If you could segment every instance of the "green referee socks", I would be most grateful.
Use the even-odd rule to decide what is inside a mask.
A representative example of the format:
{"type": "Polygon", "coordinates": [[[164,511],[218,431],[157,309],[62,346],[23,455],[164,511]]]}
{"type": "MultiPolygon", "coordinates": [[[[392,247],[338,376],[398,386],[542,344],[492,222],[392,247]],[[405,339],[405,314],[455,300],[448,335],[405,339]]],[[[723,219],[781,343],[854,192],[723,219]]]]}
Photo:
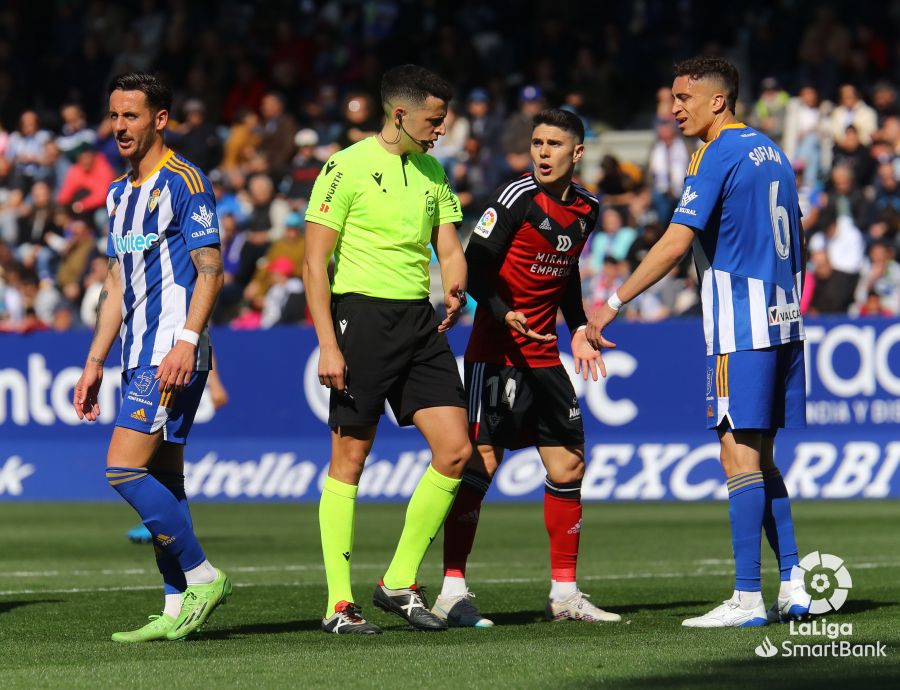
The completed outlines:
{"type": "Polygon", "coordinates": [[[354,529],[355,503],[358,487],[326,476],[319,506],[319,516],[320,530],[328,592],[327,618],[335,613],[335,605],[342,601],[353,602],[350,580],[351,558],[353,545],[354,529]]]}
{"type": "Polygon", "coordinates": [[[419,568],[430,545],[440,530],[449,512],[461,482],[457,479],[443,476],[430,465],[418,484],[409,502],[404,527],[394,557],[383,579],[385,587],[392,589],[408,588],[415,583],[419,568]]]}

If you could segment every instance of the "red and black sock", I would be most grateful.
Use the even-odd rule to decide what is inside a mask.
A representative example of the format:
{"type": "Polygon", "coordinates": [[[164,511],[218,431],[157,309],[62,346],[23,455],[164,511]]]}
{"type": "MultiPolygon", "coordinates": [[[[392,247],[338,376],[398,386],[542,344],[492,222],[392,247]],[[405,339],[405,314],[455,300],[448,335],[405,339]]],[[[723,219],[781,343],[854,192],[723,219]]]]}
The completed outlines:
{"type": "Polygon", "coordinates": [[[459,490],[444,526],[444,547],[443,552],[445,576],[463,578],[465,574],[467,560],[473,545],[482,503],[491,481],[485,474],[466,470],[462,476],[459,490]]]}
{"type": "Polygon", "coordinates": [[[556,483],[547,478],[545,483],[544,506],[545,525],[549,536],[550,546],[551,579],[558,582],[575,582],[580,533],[582,521],[581,480],[568,483],[556,483]]]}

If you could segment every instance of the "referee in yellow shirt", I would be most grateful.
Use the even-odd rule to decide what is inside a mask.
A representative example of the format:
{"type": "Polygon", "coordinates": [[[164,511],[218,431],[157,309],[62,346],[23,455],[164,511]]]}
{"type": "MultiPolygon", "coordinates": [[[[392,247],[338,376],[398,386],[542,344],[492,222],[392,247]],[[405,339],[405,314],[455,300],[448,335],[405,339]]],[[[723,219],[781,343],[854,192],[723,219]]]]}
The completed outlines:
{"type": "Polygon", "coordinates": [[[317,177],[307,210],[306,251],[303,278],[320,349],[318,372],[321,384],[331,389],[329,424],[332,434],[331,460],[318,512],[329,595],[322,630],[340,634],[374,634],[382,631],[364,619],[350,589],[355,503],[358,484],[386,399],[401,426],[415,425],[430,446],[433,459],[409,501],[404,527],[394,557],[373,595],[374,605],[398,615],[420,630],[444,630],[447,623],[430,612],[416,584],[417,571],[432,540],[438,533],[453,502],[471,448],[468,438],[464,391],[445,333],[461,314],[467,278],[466,262],[454,224],[462,219],[459,203],[438,161],[426,152],[445,131],[444,122],[452,89],[442,78],[414,64],[392,68],[383,75],[381,93],[386,120],[381,132],[333,155],[317,177]],[[428,300],[430,243],[440,260],[447,315],[440,323],[428,300]],[[333,255],[335,264],[333,282],[329,283],[328,266],[333,255]]]}

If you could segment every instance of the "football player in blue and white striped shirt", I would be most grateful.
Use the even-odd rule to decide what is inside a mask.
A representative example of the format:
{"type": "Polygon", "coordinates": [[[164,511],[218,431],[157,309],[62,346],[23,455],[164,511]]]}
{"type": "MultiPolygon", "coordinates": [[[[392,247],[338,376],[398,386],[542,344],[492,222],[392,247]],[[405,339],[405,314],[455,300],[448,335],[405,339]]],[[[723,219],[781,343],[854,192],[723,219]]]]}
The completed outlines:
{"type": "Polygon", "coordinates": [[[707,353],[707,395],[704,407],[708,428],[716,428],[721,444],[721,460],[727,479],[736,574],[735,591],[731,598],[705,615],[683,621],[686,627],[752,627],[806,614],[811,600],[802,585],[791,586],[791,570],[799,562],[788,495],[774,460],[774,437],[779,428],[805,428],[804,334],[800,306],[805,253],[794,173],[785,153],[765,135],[737,121],[734,114],[739,82],[736,68],[723,59],[697,58],[675,65],[673,115],[684,134],[704,141],[689,164],[682,197],[667,231],[625,283],[591,319],[586,335],[596,348],[613,346],[601,333],[623,306],[667,274],[692,246],[700,280],[707,353]],[[763,528],[779,561],[781,588],[776,602],[767,613],[761,596],[760,539],[763,528]]]}
{"type": "Polygon", "coordinates": [[[210,564],[194,533],[185,493],[183,471],[184,445],[195,416],[210,368],[211,351],[207,323],[224,280],[214,199],[209,182],[197,168],[168,149],[163,138],[172,97],[170,89],[152,74],[132,73],[117,77],[110,86],[109,115],[120,154],[130,163],[131,172],[111,183],[107,198],[109,271],[99,299],[97,323],[84,371],[75,388],[74,405],[79,418],[95,421],[99,415],[98,396],[106,358],[118,334],[122,347],[122,404],[108,450],[106,476],[111,486],[136,510],[153,537],[158,567],[164,579],[165,603],[163,613],[138,630],[113,634],[113,640],[121,642],[178,639],[198,629],[232,590],[229,578],[210,564]]]}

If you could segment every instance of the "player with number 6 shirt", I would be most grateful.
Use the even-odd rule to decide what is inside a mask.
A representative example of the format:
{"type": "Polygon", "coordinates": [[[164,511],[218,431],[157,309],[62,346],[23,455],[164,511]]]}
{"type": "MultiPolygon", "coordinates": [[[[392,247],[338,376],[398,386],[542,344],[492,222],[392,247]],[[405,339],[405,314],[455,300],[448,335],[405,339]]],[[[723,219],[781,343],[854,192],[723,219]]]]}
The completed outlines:
{"type": "Polygon", "coordinates": [[[630,277],[591,318],[586,337],[598,350],[614,346],[603,334],[622,306],[666,275],[692,247],[700,281],[707,360],[707,394],[700,407],[708,428],[717,430],[729,495],[729,512],[736,572],[734,594],[705,615],[683,621],[683,626],[711,628],[759,626],[807,614],[810,600],[802,586],[791,587],[791,570],[799,561],[787,490],[774,461],[774,441],[778,428],[805,428],[804,329],[799,307],[805,267],[805,248],[794,174],[786,154],[768,137],[736,120],[735,112],[739,81],[737,69],[724,59],[698,57],[675,65],[673,115],[684,135],[703,141],[690,162],[681,198],[667,230],[630,277]],[[778,560],[781,584],[777,600],[767,612],[761,595],[760,544],[763,530],[778,560]]]}

